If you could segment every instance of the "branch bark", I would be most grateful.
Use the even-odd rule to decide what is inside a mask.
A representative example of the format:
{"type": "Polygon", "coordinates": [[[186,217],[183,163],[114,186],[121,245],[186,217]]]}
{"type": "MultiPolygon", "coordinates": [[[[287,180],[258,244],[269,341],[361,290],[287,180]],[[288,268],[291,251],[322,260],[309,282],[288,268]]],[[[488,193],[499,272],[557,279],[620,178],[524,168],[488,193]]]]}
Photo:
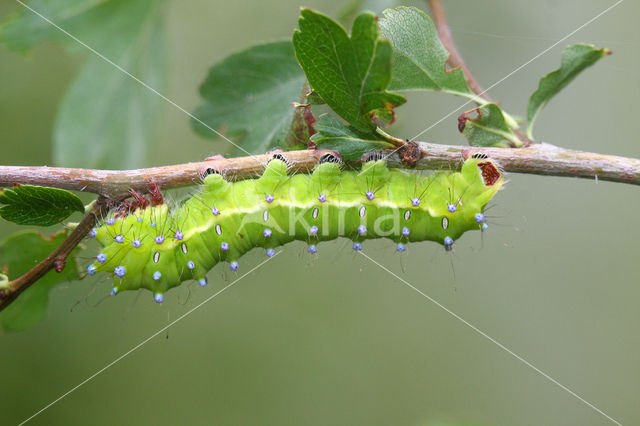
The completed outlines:
{"type": "MultiPolygon", "coordinates": [[[[286,160],[292,173],[309,172],[327,155],[339,156],[336,152],[325,150],[303,150],[286,152],[278,151],[262,155],[226,159],[217,157],[201,162],[124,171],[40,167],[0,166],[0,186],[10,186],[15,183],[38,185],[95,193],[99,195],[97,203],[60,247],[30,271],[9,283],[9,290],[0,295],[0,311],[9,305],[19,294],[65,259],[94,226],[100,217],[106,215],[110,204],[129,195],[131,190],[147,192],[152,181],[162,189],[174,188],[199,183],[206,172],[218,172],[231,179],[253,178],[260,175],[268,161],[278,155],[286,160]]],[[[445,145],[422,142],[414,142],[420,151],[421,158],[414,166],[418,169],[447,170],[459,170],[464,160],[473,152],[482,152],[496,160],[506,172],[594,179],[640,185],[640,160],[623,157],[571,150],[544,143],[536,144],[521,149],[445,145]]],[[[391,167],[406,168],[401,157],[395,150],[386,160],[391,167]]]]}
{"type": "Polygon", "coordinates": [[[311,171],[325,155],[338,155],[328,150],[308,150],[287,152],[275,151],[268,154],[228,159],[218,156],[202,162],[175,165],[145,169],[121,171],[42,167],[0,166],[0,187],[19,183],[45,186],[97,193],[99,197],[93,209],[83,219],[62,244],[40,263],[23,275],[9,282],[8,289],[0,291],[0,311],[7,307],[25,290],[52,269],[62,270],[69,254],[79,244],[95,225],[99,219],[105,215],[113,204],[127,197],[131,191],[147,192],[153,181],[161,190],[199,183],[204,175],[211,172],[218,172],[231,179],[238,179],[254,177],[261,174],[266,163],[275,156],[279,155],[286,160],[290,170],[297,173],[311,171]]]}
{"type": "MultiPolygon", "coordinates": [[[[524,148],[504,148],[456,146],[417,142],[421,150],[423,158],[417,162],[416,168],[427,169],[459,169],[464,159],[474,152],[481,152],[486,154],[497,161],[505,172],[567,177],[573,177],[640,185],[640,159],[566,149],[545,143],[533,144],[524,148]]],[[[389,162],[391,166],[401,166],[399,158],[395,157],[389,162]]]]}
{"type": "MultiPolygon", "coordinates": [[[[200,183],[208,168],[220,172],[230,179],[239,179],[260,176],[266,164],[277,152],[267,154],[226,159],[219,156],[199,162],[133,170],[105,170],[47,167],[15,166],[0,166],[0,187],[8,187],[15,183],[47,186],[78,191],[95,193],[111,199],[121,198],[128,195],[130,191],[147,192],[152,181],[162,189],[181,187],[200,183]]],[[[333,152],[325,150],[314,150],[312,151],[292,151],[283,153],[286,157],[291,172],[309,172],[323,156],[333,152]]]]}
{"type": "MultiPolygon", "coordinates": [[[[206,161],[133,170],[110,170],[72,169],[57,167],[0,166],[0,187],[8,187],[15,183],[46,186],[94,193],[110,199],[121,198],[128,195],[131,190],[146,192],[151,182],[155,182],[161,190],[199,184],[207,169],[212,169],[231,179],[245,179],[260,176],[266,163],[275,155],[282,155],[286,160],[292,173],[305,173],[311,171],[324,155],[340,156],[336,152],[327,150],[301,150],[233,158],[216,158],[206,161]]],[[[483,152],[498,162],[505,172],[583,178],[640,185],[640,159],[572,150],[545,143],[534,144],[524,148],[471,147],[464,145],[445,145],[416,141],[422,156],[414,168],[436,170],[458,170],[469,152],[483,152]]],[[[391,167],[407,168],[398,154],[394,152],[387,160],[391,167]]]]}
{"type": "MultiPolygon", "coordinates": [[[[147,192],[151,182],[155,182],[161,190],[198,184],[208,168],[217,171],[230,179],[244,179],[260,176],[266,163],[275,155],[282,155],[286,160],[292,173],[310,172],[324,155],[340,155],[331,150],[300,150],[226,159],[216,158],[202,162],[181,164],[134,170],[103,170],[22,166],[0,166],[0,187],[8,187],[15,183],[46,186],[95,193],[110,199],[123,198],[132,190],[147,192]]],[[[544,143],[534,144],[524,148],[473,147],[416,142],[421,152],[421,158],[414,168],[437,170],[458,170],[469,152],[483,152],[497,161],[506,172],[554,176],[575,177],[640,185],[640,160],[636,159],[567,149],[544,143]]],[[[406,168],[398,154],[394,152],[387,160],[391,167],[406,168]]]]}

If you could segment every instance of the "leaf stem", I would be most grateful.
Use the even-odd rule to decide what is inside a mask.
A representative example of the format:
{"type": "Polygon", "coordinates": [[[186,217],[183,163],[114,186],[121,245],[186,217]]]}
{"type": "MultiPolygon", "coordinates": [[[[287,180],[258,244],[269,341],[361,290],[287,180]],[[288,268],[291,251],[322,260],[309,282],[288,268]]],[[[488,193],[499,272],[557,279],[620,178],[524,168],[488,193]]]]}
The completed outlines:
{"type": "Polygon", "coordinates": [[[377,127],[376,129],[376,133],[395,146],[399,148],[405,145],[406,141],[403,140],[393,136],[387,133],[383,130],[381,128],[377,127]]]}

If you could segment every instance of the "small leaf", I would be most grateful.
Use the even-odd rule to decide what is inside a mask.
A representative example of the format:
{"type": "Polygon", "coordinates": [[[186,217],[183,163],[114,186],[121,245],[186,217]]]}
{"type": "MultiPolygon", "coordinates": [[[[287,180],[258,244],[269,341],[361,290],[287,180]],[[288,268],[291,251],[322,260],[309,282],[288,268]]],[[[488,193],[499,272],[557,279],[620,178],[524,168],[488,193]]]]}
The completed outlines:
{"type": "Polygon", "coordinates": [[[513,133],[507,123],[499,106],[493,103],[488,104],[475,108],[462,114],[458,119],[459,125],[459,129],[467,139],[471,146],[495,146],[506,147],[515,146],[519,147],[523,144],[513,133]],[[467,114],[475,112],[475,118],[471,117],[467,114]]]}
{"type": "MultiPolygon", "coordinates": [[[[200,88],[200,94],[206,101],[195,110],[195,116],[211,127],[229,136],[234,136],[240,140],[243,148],[252,153],[261,153],[270,148],[282,145],[288,135],[295,110],[291,103],[300,100],[305,77],[296,61],[291,41],[280,41],[257,45],[230,55],[212,67],[206,79],[200,88]]],[[[195,131],[206,137],[217,137],[212,131],[197,121],[191,120],[195,131]]]]}
{"type": "Polygon", "coordinates": [[[83,202],[75,195],[68,191],[60,189],[27,185],[16,185],[11,189],[0,189],[0,204],[6,204],[0,208],[0,215],[6,220],[22,225],[50,226],[60,223],[75,211],[84,212],[83,202]]]}
{"type": "Polygon", "coordinates": [[[565,87],[582,71],[596,62],[603,57],[611,53],[610,50],[604,48],[598,49],[592,45],[586,44],[576,44],[566,47],[562,54],[561,64],[560,68],[553,71],[540,79],[539,87],[530,97],[527,109],[527,136],[533,140],[532,133],[534,123],[540,111],[549,101],[554,96],[565,87]]]}
{"type": "MultiPolygon", "coordinates": [[[[73,254],[67,258],[65,269],[60,273],[51,270],[27,289],[14,301],[0,313],[0,330],[7,332],[19,331],[40,322],[45,317],[48,301],[48,293],[55,285],[78,278],[78,268],[73,254]]],[[[27,272],[59,246],[66,237],[66,232],[57,233],[48,239],[38,232],[32,231],[27,231],[11,235],[0,243],[0,271],[8,274],[11,279],[17,278],[27,272]]]]}
{"type": "Polygon", "coordinates": [[[314,90],[334,111],[355,128],[366,133],[373,134],[377,125],[387,127],[393,120],[393,108],[404,103],[406,99],[400,95],[386,91],[391,77],[391,67],[392,47],[388,41],[378,39],[377,17],[371,12],[363,12],[355,20],[350,38],[345,29],[327,16],[307,9],[303,9],[299,21],[300,30],[294,31],[293,40],[296,56],[306,75],[310,85],[314,90]]]}
{"type": "MultiPolygon", "coordinates": [[[[63,99],[56,118],[53,135],[53,157],[57,165],[124,169],[138,167],[146,161],[148,148],[154,139],[152,129],[160,101],[157,95],[93,53],[88,53],[87,61],[63,99]]],[[[152,87],[160,90],[164,81],[165,61],[163,0],[34,0],[29,3],[31,7],[92,48],[152,87]]],[[[44,41],[60,42],[74,51],[86,53],[86,48],[30,10],[23,9],[0,27],[0,41],[15,50],[25,51],[44,41]]]]}
{"type": "Polygon", "coordinates": [[[375,134],[365,133],[359,131],[353,127],[347,127],[335,118],[325,114],[319,117],[315,127],[316,133],[310,139],[321,149],[328,149],[338,151],[346,161],[352,161],[359,160],[362,155],[367,152],[391,148],[395,147],[386,141],[381,137],[375,134]]]}
{"type": "Polygon", "coordinates": [[[466,97],[482,104],[487,102],[477,96],[468,88],[462,69],[448,69],[449,53],[439,40],[436,27],[430,17],[420,10],[413,7],[397,7],[399,8],[385,10],[380,21],[380,30],[382,36],[391,40],[393,47],[392,79],[389,88],[396,91],[415,90],[440,91],[466,97]]]}

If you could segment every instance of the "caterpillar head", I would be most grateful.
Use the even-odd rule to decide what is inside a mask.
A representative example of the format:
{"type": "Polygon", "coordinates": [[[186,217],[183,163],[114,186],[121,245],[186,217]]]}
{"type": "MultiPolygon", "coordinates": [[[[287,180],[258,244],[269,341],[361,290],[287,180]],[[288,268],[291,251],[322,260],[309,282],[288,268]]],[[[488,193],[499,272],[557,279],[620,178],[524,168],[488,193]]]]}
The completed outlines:
{"type": "Polygon", "coordinates": [[[462,166],[462,176],[473,185],[478,185],[487,193],[486,202],[492,197],[501,189],[504,184],[505,179],[504,174],[499,165],[486,154],[479,152],[472,152],[462,166]]]}

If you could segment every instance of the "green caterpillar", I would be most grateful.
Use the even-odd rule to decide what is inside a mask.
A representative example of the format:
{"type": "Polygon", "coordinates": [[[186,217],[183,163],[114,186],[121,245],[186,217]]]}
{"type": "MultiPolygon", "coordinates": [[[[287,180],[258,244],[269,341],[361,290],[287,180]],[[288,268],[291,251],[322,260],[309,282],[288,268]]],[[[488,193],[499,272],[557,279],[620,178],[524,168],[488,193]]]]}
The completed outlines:
{"type": "Polygon", "coordinates": [[[287,164],[277,158],[269,162],[260,178],[228,183],[221,174],[209,174],[204,180],[203,190],[171,211],[166,204],[137,209],[124,217],[113,214],[90,233],[104,248],[88,268],[88,273],[105,272],[114,276],[113,294],[126,290],[145,288],[153,292],[155,301],[162,303],[165,291],[193,278],[201,285],[207,285],[206,273],[219,262],[226,261],[233,272],[239,269],[238,259],[252,248],[259,247],[266,249],[267,256],[274,256],[276,247],[294,240],[308,241],[308,253],[316,253],[318,242],[345,237],[353,240],[353,249],[361,250],[363,240],[384,237],[394,240],[397,251],[404,251],[407,242],[430,240],[443,244],[450,251],[455,240],[468,230],[485,230],[487,226],[482,210],[504,183],[504,176],[497,165],[483,154],[476,153],[465,161],[460,172],[450,173],[441,172],[428,176],[387,168],[383,160],[363,163],[361,171],[341,171],[339,164],[328,162],[318,165],[311,175],[301,174],[287,177],[287,164]]]}

